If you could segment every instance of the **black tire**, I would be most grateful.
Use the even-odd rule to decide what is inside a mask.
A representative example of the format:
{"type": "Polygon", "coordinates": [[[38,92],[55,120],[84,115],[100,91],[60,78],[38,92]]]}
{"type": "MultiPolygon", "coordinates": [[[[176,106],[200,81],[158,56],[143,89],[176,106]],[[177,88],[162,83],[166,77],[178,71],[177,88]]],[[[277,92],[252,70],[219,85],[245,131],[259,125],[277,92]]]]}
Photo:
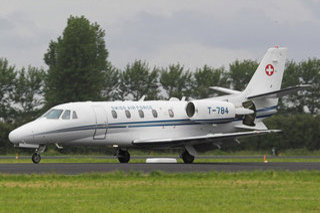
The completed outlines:
{"type": "Polygon", "coordinates": [[[32,156],[32,160],[34,164],[38,164],[40,162],[41,158],[40,154],[36,153],[35,152],[32,156]]]}
{"type": "Polygon", "coordinates": [[[189,164],[193,163],[194,159],[194,156],[190,155],[187,151],[184,151],[181,156],[184,162],[184,163],[189,164]]]}
{"type": "Polygon", "coordinates": [[[130,155],[128,151],[124,151],[120,150],[118,153],[118,159],[120,163],[128,163],[130,159],[130,155]]]}

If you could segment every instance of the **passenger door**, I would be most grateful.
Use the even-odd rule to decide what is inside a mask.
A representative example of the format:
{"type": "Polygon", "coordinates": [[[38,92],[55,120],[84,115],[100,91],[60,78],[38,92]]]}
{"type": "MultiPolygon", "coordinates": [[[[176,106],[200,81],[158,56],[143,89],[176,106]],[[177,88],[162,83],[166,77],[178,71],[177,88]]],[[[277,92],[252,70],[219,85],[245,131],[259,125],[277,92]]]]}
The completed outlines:
{"type": "Polygon", "coordinates": [[[96,122],[96,126],[95,131],[93,137],[93,139],[101,140],[106,138],[107,128],[107,116],[106,112],[104,108],[99,106],[93,106],[93,109],[95,113],[96,122]]]}

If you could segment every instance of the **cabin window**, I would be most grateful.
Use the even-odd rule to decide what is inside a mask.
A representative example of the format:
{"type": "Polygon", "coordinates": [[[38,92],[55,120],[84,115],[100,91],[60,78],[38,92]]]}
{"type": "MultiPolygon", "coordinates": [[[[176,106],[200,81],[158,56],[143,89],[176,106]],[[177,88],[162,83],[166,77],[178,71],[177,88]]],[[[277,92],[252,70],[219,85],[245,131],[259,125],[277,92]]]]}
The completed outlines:
{"type": "Polygon", "coordinates": [[[63,111],[62,109],[53,109],[47,113],[44,117],[46,117],[48,119],[59,119],[59,118],[61,115],[63,111]]]}
{"type": "Polygon", "coordinates": [[[152,112],[154,118],[157,118],[158,116],[158,115],[157,111],[153,109],[152,112]]]}
{"type": "Polygon", "coordinates": [[[72,119],[78,119],[77,113],[74,111],[73,110],[72,119]]]}
{"type": "Polygon", "coordinates": [[[63,113],[62,118],[63,119],[65,120],[70,119],[71,111],[69,110],[67,110],[63,113]]]}
{"type": "Polygon", "coordinates": [[[172,109],[169,109],[168,111],[169,115],[171,118],[174,117],[174,113],[172,109]]]}
{"type": "Polygon", "coordinates": [[[125,110],[125,113],[127,118],[131,118],[131,114],[129,110],[125,110]]]}
{"type": "Polygon", "coordinates": [[[111,113],[113,118],[116,119],[117,117],[117,112],[114,110],[112,110],[111,113]]]}
{"type": "Polygon", "coordinates": [[[138,111],[139,113],[140,118],[144,118],[144,113],[141,109],[138,111]]]}

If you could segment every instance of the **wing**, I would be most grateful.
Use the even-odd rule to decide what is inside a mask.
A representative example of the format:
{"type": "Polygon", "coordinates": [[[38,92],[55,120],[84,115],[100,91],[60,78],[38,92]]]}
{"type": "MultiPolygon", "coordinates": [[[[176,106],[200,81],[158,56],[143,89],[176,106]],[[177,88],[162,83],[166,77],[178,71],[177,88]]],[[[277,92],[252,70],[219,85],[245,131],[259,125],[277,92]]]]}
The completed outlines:
{"type": "Polygon", "coordinates": [[[243,137],[252,136],[263,135],[265,134],[281,132],[281,130],[258,130],[254,131],[239,132],[229,133],[222,133],[210,134],[199,136],[186,137],[172,138],[147,139],[136,139],[132,141],[133,146],[134,145],[147,146],[147,145],[154,146],[175,145],[185,144],[183,145],[191,144],[196,144],[200,143],[213,142],[216,140],[222,140],[226,139],[243,137]]]}

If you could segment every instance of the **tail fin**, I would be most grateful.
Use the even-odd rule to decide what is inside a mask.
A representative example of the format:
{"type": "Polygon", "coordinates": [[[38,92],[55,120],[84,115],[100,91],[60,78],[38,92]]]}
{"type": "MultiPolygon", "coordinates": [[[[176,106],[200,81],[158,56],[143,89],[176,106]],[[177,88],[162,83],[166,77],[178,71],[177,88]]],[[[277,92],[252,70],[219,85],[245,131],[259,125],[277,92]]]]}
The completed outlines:
{"type": "Polygon", "coordinates": [[[245,97],[255,96],[280,90],[284,71],[285,64],[287,53],[287,48],[282,48],[275,47],[273,48],[269,48],[262,60],[253,76],[248,85],[244,91],[245,97]]]}
{"type": "Polygon", "coordinates": [[[260,120],[270,116],[277,112],[278,97],[267,97],[264,95],[273,93],[280,90],[283,76],[284,72],[285,63],[287,52],[287,48],[281,48],[275,47],[269,49],[260,63],[257,69],[246,88],[242,94],[246,101],[241,104],[246,108],[253,110],[254,114],[244,116],[243,124],[249,126],[255,126],[261,121],[256,121],[255,122],[256,118],[260,120]]]}
{"type": "Polygon", "coordinates": [[[284,72],[285,64],[287,53],[287,48],[281,48],[275,47],[269,49],[262,60],[253,76],[245,90],[241,94],[243,99],[242,106],[251,110],[255,112],[252,114],[245,115],[243,122],[244,125],[249,126],[255,126],[255,128],[258,126],[264,127],[261,123],[260,124],[261,120],[274,114],[277,112],[277,107],[279,98],[292,92],[309,88],[311,85],[300,85],[281,89],[281,86],[284,72]],[[256,122],[256,118],[258,119],[256,122]]]}

